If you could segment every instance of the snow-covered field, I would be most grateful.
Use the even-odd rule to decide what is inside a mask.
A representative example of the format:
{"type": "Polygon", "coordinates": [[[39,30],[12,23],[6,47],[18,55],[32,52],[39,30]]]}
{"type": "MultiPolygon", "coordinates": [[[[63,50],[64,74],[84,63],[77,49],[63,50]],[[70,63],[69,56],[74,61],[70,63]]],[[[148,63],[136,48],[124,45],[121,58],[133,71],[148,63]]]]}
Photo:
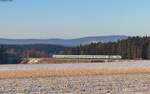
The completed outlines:
{"type": "Polygon", "coordinates": [[[63,77],[53,77],[35,78],[17,79],[1,79],[0,82],[0,94],[149,94],[150,90],[150,74],[119,74],[115,75],[99,75],[85,76],[81,76],[63,77]]]}
{"type": "Polygon", "coordinates": [[[150,90],[150,61],[138,61],[134,62],[120,62],[98,63],[89,63],[67,64],[28,64],[8,65],[0,65],[0,94],[149,94],[150,90]],[[64,77],[63,74],[65,74],[66,75],[64,77]],[[108,69],[109,71],[106,70],[108,69]],[[124,71],[126,72],[121,72],[124,71]],[[124,74],[119,74],[122,73],[124,74]],[[74,74],[76,75],[71,75],[74,74]]]}
{"type": "Polygon", "coordinates": [[[0,71],[13,70],[41,70],[43,69],[46,70],[44,69],[48,70],[46,69],[53,70],[60,70],[75,69],[112,69],[127,68],[150,68],[150,61],[142,60],[144,61],[140,60],[139,61],[131,62],[110,62],[106,63],[108,62],[102,63],[103,62],[97,63],[82,63],[66,64],[25,64],[9,65],[0,65],[0,71]]]}
{"type": "Polygon", "coordinates": [[[0,65],[0,94],[149,94],[150,90],[150,61],[137,61],[133,62],[124,62],[92,63],[87,63],[65,64],[28,64],[8,65],[0,65]],[[65,74],[66,75],[64,77],[63,74],[65,74]],[[106,70],[108,69],[109,71],[106,70]],[[131,72],[132,74],[129,73],[131,72]],[[104,74],[106,73],[107,75],[104,74]],[[122,74],[119,73],[124,73],[122,74]],[[76,74],[74,75],[71,74],[76,74]]]}

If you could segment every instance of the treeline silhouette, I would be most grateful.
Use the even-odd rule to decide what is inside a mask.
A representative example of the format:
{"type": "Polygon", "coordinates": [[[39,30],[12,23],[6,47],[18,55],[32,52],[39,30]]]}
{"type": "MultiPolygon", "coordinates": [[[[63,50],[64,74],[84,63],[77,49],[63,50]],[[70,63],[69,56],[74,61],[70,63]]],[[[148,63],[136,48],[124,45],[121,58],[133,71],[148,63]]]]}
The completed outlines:
{"type": "Polygon", "coordinates": [[[7,52],[10,54],[16,54],[14,55],[18,54],[22,57],[38,58],[48,57],[52,55],[53,54],[57,54],[61,51],[65,51],[65,50],[69,48],[67,47],[66,47],[58,45],[44,44],[29,44],[27,45],[7,45],[7,49],[8,47],[7,52]]]}
{"type": "Polygon", "coordinates": [[[61,54],[72,55],[120,55],[125,59],[150,59],[150,37],[144,36],[146,37],[142,37],[136,36],[138,37],[129,37],[128,39],[120,40],[116,42],[112,42],[104,43],[100,42],[96,43],[92,43],[88,45],[83,45],[85,46],[80,45],[80,46],[68,49],[67,51],[61,52],[61,54]]]}
{"type": "Polygon", "coordinates": [[[58,45],[42,44],[29,44],[27,45],[0,45],[0,64],[16,64],[20,63],[21,59],[24,58],[40,58],[51,57],[52,54],[57,54],[61,51],[65,51],[65,50],[69,48],[67,47],[66,47],[58,45]]]}
{"type": "Polygon", "coordinates": [[[7,63],[7,53],[6,50],[7,52],[7,47],[3,45],[1,45],[0,48],[0,64],[4,64],[7,63]]]}
{"type": "Polygon", "coordinates": [[[120,55],[125,59],[150,59],[150,37],[144,36],[146,37],[142,37],[136,36],[138,37],[129,37],[128,39],[120,40],[116,42],[112,42],[104,43],[100,42],[96,43],[92,43],[87,45],[82,45],[75,47],[71,48],[58,45],[42,44],[38,44],[20,45],[0,45],[0,64],[8,64],[8,61],[12,60],[15,56],[16,61],[14,62],[19,63],[21,58],[38,58],[49,57],[53,54],[57,54],[76,55],[120,55]]]}

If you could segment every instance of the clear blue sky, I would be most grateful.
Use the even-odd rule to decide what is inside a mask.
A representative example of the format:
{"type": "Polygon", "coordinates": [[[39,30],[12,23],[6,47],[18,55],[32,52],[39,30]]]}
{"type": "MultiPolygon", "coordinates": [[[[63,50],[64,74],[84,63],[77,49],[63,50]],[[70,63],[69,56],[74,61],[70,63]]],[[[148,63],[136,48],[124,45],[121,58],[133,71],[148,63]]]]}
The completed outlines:
{"type": "Polygon", "coordinates": [[[4,2],[0,1],[0,37],[3,38],[26,38],[24,39],[31,38],[39,38],[43,39],[48,38],[75,38],[89,36],[93,36],[116,35],[127,35],[131,36],[140,35],[138,36],[150,35],[150,0],[13,0],[13,2],[4,2]]]}

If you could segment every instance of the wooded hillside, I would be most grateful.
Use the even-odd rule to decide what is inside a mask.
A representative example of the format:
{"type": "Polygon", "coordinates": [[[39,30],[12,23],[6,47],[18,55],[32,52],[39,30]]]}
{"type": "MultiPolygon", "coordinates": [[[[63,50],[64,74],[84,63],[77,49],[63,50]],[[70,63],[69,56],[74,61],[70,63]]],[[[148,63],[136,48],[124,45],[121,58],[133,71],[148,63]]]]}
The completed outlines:
{"type": "Polygon", "coordinates": [[[57,54],[61,51],[65,51],[68,47],[66,47],[58,45],[42,44],[29,44],[27,45],[0,45],[0,64],[16,64],[20,63],[22,57],[23,58],[40,58],[49,57],[53,54],[57,54]]]}
{"type": "Polygon", "coordinates": [[[66,51],[60,54],[66,54],[71,55],[69,54],[78,55],[120,55],[125,59],[150,59],[150,37],[142,37],[136,36],[138,37],[129,37],[128,39],[120,40],[116,42],[112,42],[104,43],[101,42],[97,43],[92,43],[88,45],[84,45],[84,46],[81,45],[77,47],[71,48],[66,51]]]}
{"type": "Polygon", "coordinates": [[[7,63],[7,55],[6,50],[7,50],[6,46],[2,45],[0,47],[0,64],[4,64],[7,63]]]}
{"type": "Polygon", "coordinates": [[[57,54],[61,51],[65,51],[68,47],[66,47],[58,45],[43,44],[28,44],[26,45],[7,45],[7,53],[10,54],[18,54],[22,57],[26,57],[27,56],[31,58],[35,58],[48,57],[53,54],[57,54]]]}

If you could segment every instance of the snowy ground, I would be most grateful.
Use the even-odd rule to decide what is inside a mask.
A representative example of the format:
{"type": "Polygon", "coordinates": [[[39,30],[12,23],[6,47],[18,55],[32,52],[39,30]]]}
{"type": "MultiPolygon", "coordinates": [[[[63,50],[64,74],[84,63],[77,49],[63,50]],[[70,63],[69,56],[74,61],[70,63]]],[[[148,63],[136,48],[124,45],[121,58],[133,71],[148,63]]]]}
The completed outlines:
{"type": "MultiPolygon", "coordinates": [[[[130,74],[126,73],[128,74],[119,74],[99,75],[88,75],[70,76],[52,77],[54,76],[38,77],[18,78],[9,78],[5,79],[1,78],[0,81],[0,94],[149,94],[150,90],[150,73],[140,73],[130,74]]],[[[35,70],[68,70],[72,69],[76,70],[85,69],[94,69],[92,70],[99,69],[132,69],[136,68],[143,69],[143,68],[150,69],[150,61],[137,61],[135,62],[124,62],[94,63],[90,63],[70,64],[29,64],[25,65],[21,64],[15,65],[0,65],[0,76],[2,76],[4,72],[5,73],[11,71],[12,76],[16,75],[12,72],[15,71],[28,71],[32,70],[31,73],[35,70]]],[[[21,75],[25,75],[22,72],[21,75]]],[[[36,72],[39,73],[41,72],[36,72]]]]}
{"type": "Polygon", "coordinates": [[[36,78],[16,79],[1,79],[0,82],[0,94],[149,94],[150,90],[150,74],[120,74],[116,75],[101,75],[85,76],[81,76],[63,77],[54,77],[36,78]]]}
{"type": "Polygon", "coordinates": [[[145,59],[145,61],[139,60],[140,61],[132,62],[113,62],[105,63],[107,62],[103,63],[102,62],[100,63],[84,63],[68,64],[25,64],[9,65],[0,65],[0,71],[13,70],[36,70],[49,69],[56,70],[71,69],[110,69],[125,68],[150,68],[150,61],[146,61],[145,59]]]}

